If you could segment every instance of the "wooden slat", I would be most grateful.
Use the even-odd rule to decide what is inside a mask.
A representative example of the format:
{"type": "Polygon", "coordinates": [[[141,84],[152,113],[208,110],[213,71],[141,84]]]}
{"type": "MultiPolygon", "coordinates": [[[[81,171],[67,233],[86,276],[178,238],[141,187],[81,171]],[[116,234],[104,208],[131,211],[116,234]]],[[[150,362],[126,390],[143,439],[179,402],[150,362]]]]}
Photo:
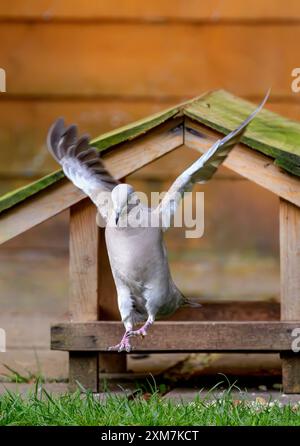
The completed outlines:
{"type": "MultiPolygon", "coordinates": [[[[96,221],[96,208],[89,199],[85,199],[71,207],[70,230],[70,317],[72,321],[118,320],[119,314],[115,287],[109,263],[105,240],[104,229],[97,228],[96,221]]],[[[76,386],[76,380],[85,379],[80,382],[90,389],[97,390],[98,386],[98,372],[126,372],[126,355],[119,355],[118,361],[111,355],[105,354],[92,354],[88,357],[82,353],[73,357],[71,352],[69,365],[70,373],[70,382],[73,390],[76,386]]]]}
{"type": "Polygon", "coordinates": [[[85,198],[84,194],[73,186],[70,182],[65,179],[59,180],[59,182],[16,206],[0,215],[0,224],[1,228],[0,235],[0,244],[1,244],[8,240],[39,224],[66,209],[84,198],[85,198]]]}
{"type": "Polygon", "coordinates": [[[288,394],[294,393],[299,395],[300,391],[300,366],[299,353],[295,353],[283,353],[280,355],[282,362],[282,377],[283,391],[288,394]]]}
{"type": "MultiPolygon", "coordinates": [[[[100,241],[98,228],[96,224],[96,208],[88,198],[71,207],[70,212],[70,289],[69,304],[70,320],[75,322],[80,321],[84,322],[91,321],[96,321],[98,318],[98,299],[99,277],[99,245],[100,241]]],[[[70,351],[69,360],[69,385],[71,390],[76,390],[78,380],[84,387],[98,392],[98,382],[99,366],[97,353],[77,352],[74,354],[70,351]]]]}
{"type": "MultiPolygon", "coordinates": [[[[39,193],[0,215],[0,244],[10,239],[42,222],[64,210],[83,199],[85,195],[68,181],[63,179],[54,185],[39,193]]],[[[166,123],[149,132],[146,136],[121,145],[112,151],[105,154],[103,158],[109,171],[118,179],[122,178],[143,166],[176,148],[181,146],[183,142],[183,132],[180,126],[182,119],[178,118],[166,123]]]]}
{"type": "MultiPolygon", "coordinates": [[[[298,178],[284,172],[274,165],[272,159],[239,143],[224,162],[224,166],[232,170],[294,204],[300,207],[300,182],[298,178]]],[[[210,147],[212,143],[222,136],[216,132],[208,129],[204,126],[186,118],[185,127],[185,145],[203,153],[210,147]]]]}
{"type": "MultiPolygon", "coordinates": [[[[286,321],[300,320],[300,209],[284,200],[280,200],[280,250],[281,272],[281,320],[286,321]]],[[[282,355],[283,388],[286,393],[300,393],[300,360],[299,353],[291,353],[287,355],[282,355]]]]}
{"type": "Polygon", "coordinates": [[[284,200],[280,200],[280,251],[281,273],[281,320],[299,320],[300,316],[300,208],[284,200]]]}
{"type": "MultiPolygon", "coordinates": [[[[273,159],[290,173],[300,176],[299,162],[300,156],[300,126],[298,122],[289,120],[265,109],[263,109],[247,129],[240,141],[253,149],[254,149],[273,159]]],[[[235,130],[248,115],[255,110],[256,106],[252,103],[237,97],[231,93],[223,90],[218,90],[202,96],[197,100],[191,101],[184,106],[184,114],[191,119],[217,131],[223,134],[235,130]]]]}
{"type": "Polygon", "coordinates": [[[183,307],[178,310],[168,319],[174,321],[255,321],[263,321],[280,320],[280,304],[277,302],[269,302],[257,301],[253,302],[239,301],[229,301],[223,302],[219,300],[215,302],[204,302],[199,298],[199,302],[201,301],[202,305],[201,309],[197,308],[183,307]]]}
{"type": "MultiPolygon", "coordinates": [[[[17,289],[12,289],[10,295],[7,287],[2,288],[2,294],[6,296],[6,301],[1,300],[3,309],[1,313],[0,323],[2,328],[6,329],[7,339],[7,350],[32,350],[32,355],[34,356],[33,348],[40,351],[49,349],[49,339],[48,326],[55,321],[60,319],[65,309],[65,297],[62,292],[60,295],[56,294],[51,301],[51,291],[47,294],[43,294],[42,299],[37,291],[35,295],[31,291],[30,311],[25,314],[24,308],[29,308],[29,303],[27,297],[30,291],[24,289],[24,282],[29,274],[24,278],[19,289],[23,287],[26,300],[21,308],[15,311],[16,303],[14,296],[18,293],[17,289]]],[[[200,310],[195,308],[186,307],[178,310],[174,316],[167,320],[188,321],[262,321],[280,320],[280,304],[277,302],[237,302],[224,302],[204,303],[200,310]]],[[[54,269],[55,261],[53,260],[51,265],[47,264],[48,268],[51,267],[53,271],[51,278],[47,281],[46,285],[48,289],[51,285],[51,279],[58,275],[54,269]]],[[[39,275],[40,271],[35,263],[32,268],[39,275]]],[[[118,313],[116,320],[120,321],[120,314],[118,313]]],[[[61,279],[58,286],[54,291],[61,286],[61,279]]],[[[43,263],[40,259],[36,263],[43,263]]],[[[19,266],[20,265],[16,265],[16,270],[19,266]]],[[[59,266],[61,269],[61,262],[59,266]]],[[[7,268],[2,274],[6,272],[7,268]]]]}
{"type": "Polygon", "coordinates": [[[82,387],[93,392],[98,392],[99,389],[98,384],[98,354],[94,352],[69,352],[69,378],[68,387],[70,391],[74,391],[78,389],[82,390],[82,387]]]}
{"type": "MultiPolygon", "coordinates": [[[[191,351],[222,351],[235,352],[239,351],[250,352],[269,352],[290,351],[292,338],[291,333],[294,328],[299,326],[300,322],[279,322],[156,322],[145,339],[133,341],[136,351],[170,352],[191,351]]],[[[59,324],[52,327],[51,334],[52,339],[51,346],[53,350],[82,351],[105,351],[109,345],[117,343],[123,332],[123,324],[116,322],[95,322],[97,323],[59,324]]]]}
{"type": "Polygon", "coordinates": [[[174,119],[172,118],[170,121],[150,131],[144,136],[135,140],[122,144],[118,147],[113,147],[112,151],[103,154],[103,159],[108,169],[112,175],[119,179],[124,177],[134,172],[140,168],[166,154],[183,144],[183,122],[182,118],[174,119]]]}
{"type": "Polygon", "coordinates": [[[63,26],[57,23],[43,24],[10,24],[2,23],[0,31],[0,41],[5,43],[0,50],[1,66],[7,70],[7,94],[37,96],[44,95],[90,97],[102,95],[136,97],[188,96],[193,97],[204,91],[222,87],[234,91],[236,95],[261,96],[271,84],[272,94],[291,97],[291,70],[298,66],[297,43],[300,39],[300,27],[287,24],[283,25],[231,26],[224,24],[217,27],[179,24],[159,28],[155,25],[140,26],[139,24],[108,24],[101,26],[94,24],[83,26],[79,22],[63,26]],[[259,52],[256,48],[259,41],[259,52]]]}
{"type": "Polygon", "coordinates": [[[58,19],[100,19],[104,20],[111,19],[145,19],[149,20],[166,19],[210,20],[214,23],[224,19],[248,20],[255,19],[294,19],[300,17],[300,7],[298,0],[291,0],[286,4],[280,0],[242,0],[227,0],[223,2],[216,0],[205,1],[201,0],[154,0],[147,1],[133,0],[112,0],[108,1],[90,0],[75,0],[71,1],[53,0],[26,0],[15,0],[11,2],[7,0],[2,0],[0,6],[0,17],[5,18],[22,19],[26,18],[43,20],[58,19]]]}
{"type": "Polygon", "coordinates": [[[98,318],[98,297],[99,277],[98,258],[100,241],[99,232],[96,222],[96,208],[90,200],[87,198],[71,207],[70,212],[70,320],[75,322],[78,321],[96,321],[98,318]]]}

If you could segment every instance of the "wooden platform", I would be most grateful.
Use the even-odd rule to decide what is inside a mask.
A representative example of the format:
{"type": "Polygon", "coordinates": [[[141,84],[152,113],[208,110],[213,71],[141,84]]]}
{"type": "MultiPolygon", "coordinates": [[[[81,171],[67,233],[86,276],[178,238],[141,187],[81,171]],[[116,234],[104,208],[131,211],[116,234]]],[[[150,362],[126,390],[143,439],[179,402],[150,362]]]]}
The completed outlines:
{"type": "MultiPolygon", "coordinates": [[[[299,179],[279,169],[272,161],[298,176],[298,155],[300,136],[300,126],[281,119],[280,123],[274,115],[266,112],[264,126],[259,123],[258,132],[250,133],[243,141],[246,145],[239,144],[225,162],[225,166],[276,195],[279,203],[281,292],[280,297],[280,321],[241,322],[205,321],[174,321],[156,323],[144,342],[135,342],[136,352],[239,352],[280,353],[282,361],[283,387],[286,393],[300,393],[300,357],[291,351],[294,329],[300,327],[300,310],[299,291],[300,287],[299,264],[300,198],[299,179]],[[291,137],[290,144],[278,146],[278,131],[281,136],[284,128],[291,137]],[[273,139],[270,148],[265,134],[275,119],[273,139]]],[[[64,179],[59,179],[62,174],[54,174],[2,198],[3,215],[1,221],[4,242],[66,209],[70,209],[69,236],[70,288],[69,299],[70,305],[68,314],[70,323],[59,324],[52,328],[52,349],[69,351],[69,376],[70,388],[74,388],[78,382],[95,392],[99,391],[99,372],[125,372],[127,367],[127,354],[107,353],[107,347],[119,342],[124,330],[119,320],[115,287],[109,264],[105,243],[104,230],[97,227],[95,220],[96,212],[94,205],[64,179]]],[[[109,149],[103,156],[109,170],[116,178],[121,179],[169,152],[184,145],[203,152],[213,142],[236,126],[236,122],[227,120],[230,115],[235,116],[235,106],[240,103],[239,114],[243,116],[252,110],[252,106],[223,92],[216,95],[220,98],[208,96],[163,113],[134,124],[105,135],[93,141],[100,150],[109,149]],[[217,110],[216,115],[211,116],[211,109],[217,110]]],[[[240,288],[245,287],[242,279],[240,288]]]]}
{"type": "MultiPolygon", "coordinates": [[[[224,322],[220,321],[210,322],[175,322],[156,322],[145,339],[133,339],[135,350],[139,352],[256,352],[264,353],[285,352],[291,353],[291,345],[294,338],[292,334],[293,330],[300,327],[300,322],[283,322],[279,321],[263,322],[224,322]]],[[[107,352],[108,346],[118,343],[124,333],[124,327],[120,322],[106,321],[95,321],[97,322],[73,323],[63,323],[52,326],[51,333],[51,347],[56,350],[64,350],[72,352],[107,352]]]]}

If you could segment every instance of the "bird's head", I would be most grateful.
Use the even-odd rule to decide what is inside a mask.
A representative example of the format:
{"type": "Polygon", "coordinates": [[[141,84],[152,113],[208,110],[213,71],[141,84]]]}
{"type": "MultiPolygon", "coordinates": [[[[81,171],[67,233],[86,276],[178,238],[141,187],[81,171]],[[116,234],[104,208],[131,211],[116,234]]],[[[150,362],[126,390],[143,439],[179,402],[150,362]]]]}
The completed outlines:
{"type": "Polygon", "coordinates": [[[116,186],[112,191],[111,196],[116,226],[118,223],[119,219],[123,212],[132,206],[134,206],[140,202],[132,186],[128,184],[123,183],[116,186]]]}

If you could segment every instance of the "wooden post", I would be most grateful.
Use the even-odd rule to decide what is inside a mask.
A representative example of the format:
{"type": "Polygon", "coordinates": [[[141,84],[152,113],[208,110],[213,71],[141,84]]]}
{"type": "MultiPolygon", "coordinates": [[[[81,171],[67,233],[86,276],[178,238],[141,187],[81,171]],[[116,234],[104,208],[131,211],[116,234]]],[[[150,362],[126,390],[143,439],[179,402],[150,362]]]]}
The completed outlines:
{"type": "MultiPolygon", "coordinates": [[[[300,208],[283,199],[280,199],[280,251],[281,273],[281,320],[286,321],[300,321],[300,208]]],[[[282,361],[283,389],[285,393],[300,393],[300,353],[291,353],[286,353],[281,355],[282,361]]]]}
{"type": "MultiPolygon", "coordinates": [[[[87,198],[72,206],[70,210],[70,316],[71,322],[86,322],[98,320],[98,286],[99,276],[98,269],[99,231],[96,222],[96,208],[90,200],[87,198]]],[[[95,392],[98,392],[99,372],[99,367],[98,354],[95,352],[69,352],[69,386],[72,391],[77,387],[77,380],[84,387],[95,392]]]]}

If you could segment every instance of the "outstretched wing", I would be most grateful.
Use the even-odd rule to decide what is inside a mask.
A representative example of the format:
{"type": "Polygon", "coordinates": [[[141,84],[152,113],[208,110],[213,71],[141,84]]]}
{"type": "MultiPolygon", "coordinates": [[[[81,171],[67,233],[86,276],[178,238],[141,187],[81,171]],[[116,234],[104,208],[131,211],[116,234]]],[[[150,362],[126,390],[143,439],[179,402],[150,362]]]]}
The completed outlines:
{"type": "Polygon", "coordinates": [[[71,125],[65,128],[63,119],[59,118],[51,127],[48,132],[47,141],[48,150],[56,160],[60,163],[65,174],[76,186],[89,196],[96,205],[102,217],[106,220],[108,216],[110,204],[110,194],[112,190],[119,182],[111,176],[105,167],[96,148],[89,146],[90,139],[88,135],[83,135],[77,138],[77,125],[71,125]]]}
{"type": "Polygon", "coordinates": [[[175,214],[184,192],[190,191],[195,183],[206,183],[214,174],[233,148],[240,140],[248,125],[263,107],[269,95],[269,91],[268,91],[262,102],[247,118],[239,127],[231,132],[223,138],[215,142],[212,147],[179,176],[172,185],[167,193],[164,197],[159,205],[154,211],[155,212],[159,213],[159,219],[163,228],[166,229],[171,225],[171,219],[175,214]]]}

